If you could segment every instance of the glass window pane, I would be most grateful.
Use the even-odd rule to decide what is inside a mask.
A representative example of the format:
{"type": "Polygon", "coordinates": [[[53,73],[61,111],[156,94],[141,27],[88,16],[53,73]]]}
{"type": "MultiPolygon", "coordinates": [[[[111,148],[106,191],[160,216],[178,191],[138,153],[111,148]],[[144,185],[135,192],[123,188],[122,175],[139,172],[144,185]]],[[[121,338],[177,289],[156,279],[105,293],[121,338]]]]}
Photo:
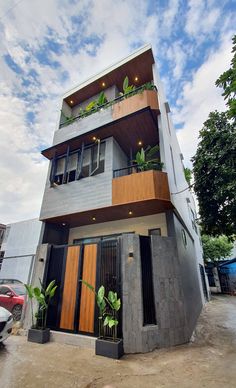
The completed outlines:
{"type": "Polygon", "coordinates": [[[65,157],[63,158],[57,159],[56,172],[55,176],[56,175],[62,174],[64,173],[65,165],[65,157]]]}

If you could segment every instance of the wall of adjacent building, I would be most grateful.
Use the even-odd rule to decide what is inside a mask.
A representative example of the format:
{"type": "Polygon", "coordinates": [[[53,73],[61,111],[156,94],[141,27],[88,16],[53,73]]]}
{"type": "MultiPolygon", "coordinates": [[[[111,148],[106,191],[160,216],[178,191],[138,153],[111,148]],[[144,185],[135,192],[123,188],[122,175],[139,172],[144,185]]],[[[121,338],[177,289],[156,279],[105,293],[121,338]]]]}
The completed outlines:
{"type": "Polygon", "coordinates": [[[7,227],[4,239],[2,246],[2,250],[4,250],[4,256],[0,273],[0,278],[10,278],[19,280],[25,283],[29,281],[35,255],[39,241],[40,236],[41,232],[42,224],[37,218],[32,220],[28,220],[7,225],[7,227]]]}

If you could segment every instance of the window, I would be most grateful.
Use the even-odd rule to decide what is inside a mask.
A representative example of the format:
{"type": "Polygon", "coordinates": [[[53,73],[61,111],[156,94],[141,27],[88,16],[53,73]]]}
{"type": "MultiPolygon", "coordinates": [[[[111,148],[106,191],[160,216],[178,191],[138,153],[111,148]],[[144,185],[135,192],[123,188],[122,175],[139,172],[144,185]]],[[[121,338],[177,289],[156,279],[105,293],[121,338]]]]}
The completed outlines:
{"type": "Polygon", "coordinates": [[[8,288],[4,286],[0,287],[0,295],[6,295],[8,291],[9,292],[10,291],[9,288],[8,288]]]}
{"type": "Polygon", "coordinates": [[[170,145],[170,149],[171,157],[172,165],[174,180],[176,186],[177,186],[176,177],[176,175],[174,163],[174,160],[172,148],[170,145]]]}
{"type": "Polygon", "coordinates": [[[50,181],[52,185],[54,184],[59,185],[67,183],[83,178],[99,174],[104,172],[105,166],[105,142],[98,143],[70,152],[69,147],[66,156],[64,155],[54,159],[52,162],[52,166],[51,170],[50,181]]]}
{"type": "Polygon", "coordinates": [[[187,245],[187,240],[186,233],[184,229],[183,228],[181,232],[182,236],[182,240],[185,247],[186,249],[187,245]]]}
{"type": "Polygon", "coordinates": [[[149,236],[153,236],[151,235],[157,236],[161,236],[161,228],[157,228],[155,229],[149,229],[148,232],[149,236]]]}

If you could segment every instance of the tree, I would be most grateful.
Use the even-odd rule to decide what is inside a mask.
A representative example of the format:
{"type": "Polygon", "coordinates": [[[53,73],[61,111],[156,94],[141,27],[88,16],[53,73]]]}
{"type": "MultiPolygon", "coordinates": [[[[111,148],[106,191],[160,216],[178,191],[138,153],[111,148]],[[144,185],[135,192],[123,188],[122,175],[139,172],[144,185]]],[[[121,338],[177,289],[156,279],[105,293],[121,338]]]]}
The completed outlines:
{"type": "Polygon", "coordinates": [[[184,167],[184,172],[185,178],[189,186],[190,186],[192,177],[192,172],[187,166],[185,169],[184,167]]]}
{"type": "Polygon", "coordinates": [[[236,133],[235,125],[229,121],[225,112],[221,113],[216,111],[210,113],[199,135],[200,139],[196,154],[192,159],[194,176],[195,180],[194,187],[195,192],[198,198],[201,223],[203,233],[215,236],[223,234],[230,236],[236,232],[236,133]]]}
{"type": "Polygon", "coordinates": [[[236,36],[235,34],[232,40],[233,42],[233,46],[232,51],[234,55],[231,62],[231,67],[226,71],[218,78],[216,82],[216,86],[222,87],[224,91],[222,95],[226,101],[227,100],[226,104],[228,107],[228,118],[233,119],[236,123],[236,36]]]}
{"type": "Polygon", "coordinates": [[[218,237],[214,237],[207,235],[202,235],[203,253],[204,261],[207,262],[211,261],[213,262],[227,257],[230,256],[233,247],[233,243],[229,241],[229,240],[226,236],[222,235],[218,237]]]}

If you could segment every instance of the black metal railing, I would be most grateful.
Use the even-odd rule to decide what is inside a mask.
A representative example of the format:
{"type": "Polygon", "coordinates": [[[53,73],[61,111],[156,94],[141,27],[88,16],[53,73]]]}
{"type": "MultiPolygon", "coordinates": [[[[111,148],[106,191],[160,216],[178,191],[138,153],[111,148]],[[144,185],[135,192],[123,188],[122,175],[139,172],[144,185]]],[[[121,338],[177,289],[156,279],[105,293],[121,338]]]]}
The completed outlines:
{"type": "Polygon", "coordinates": [[[153,163],[148,166],[146,165],[141,165],[135,164],[119,169],[113,170],[113,178],[116,178],[132,174],[150,170],[156,170],[160,171],[162,170],[161,165],[161,163],[153,163]]]}
{"type": "Polygon", "coordinates": [[[155,85],[151,85],[147,83],[125,94],[121,95],[117,97],[111,101],[109,101],[99,106],[95,107],[88,111],[84,111],[77,116],[69,118],[65,122],[60,124],[59,128],[66,126],[78,120],[79,119],[86,117],[101,110],[101,109],[105,109],[123,100],[139,93],[141,93],[145,90],[154,90],[158,91],[155,85]]]}

